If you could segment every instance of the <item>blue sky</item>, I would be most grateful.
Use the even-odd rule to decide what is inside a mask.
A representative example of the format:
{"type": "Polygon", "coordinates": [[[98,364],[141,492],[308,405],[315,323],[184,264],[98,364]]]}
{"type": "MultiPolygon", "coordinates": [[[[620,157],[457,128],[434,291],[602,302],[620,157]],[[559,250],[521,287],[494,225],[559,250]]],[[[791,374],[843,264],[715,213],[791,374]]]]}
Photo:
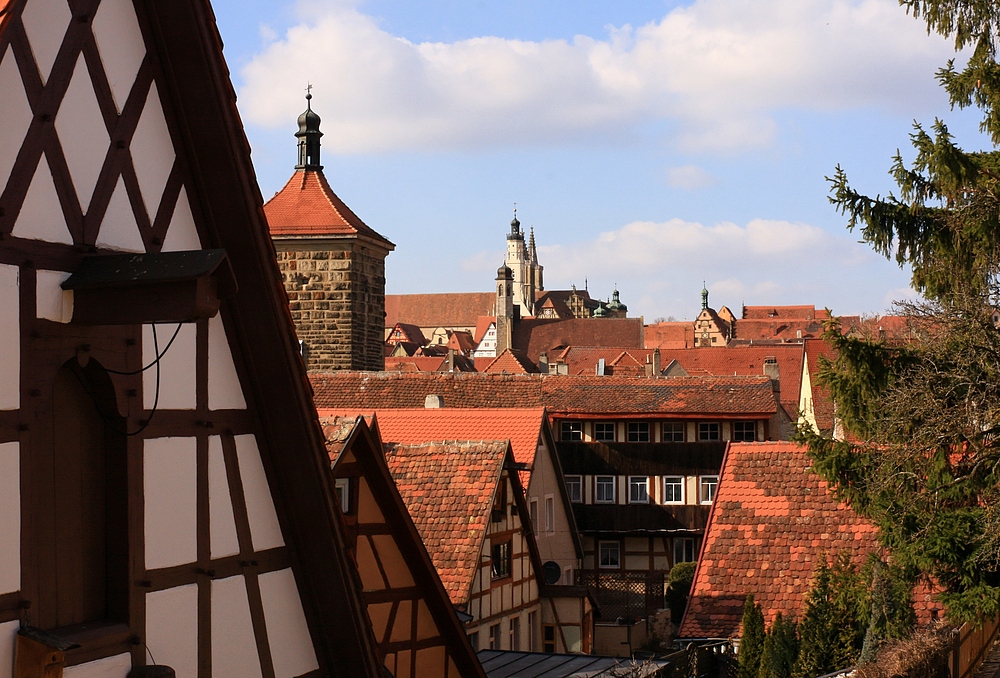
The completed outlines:
{"type": "Polygon", "coordinates": [[[691,318],[697,313],[703,279],[710,288],[712,305],[813,304],[844,314],[885,312],[893,300],[909,296],[909,273],[870,252],[828,203],[825,177],[840,163],[859,189],[882,195],[893,188],[886,172],[897,147],[907,156],[912,120],[928,123],[940,115],[968,147],[983,147],[975,112],[951,112],[933,74],[951,55],[950,45],[904,13],[894,0],[752,0],[636,1],[322,0],[279,2],[216,0],[215,8],[265,200],[287,181],[295,161],[294,128],[307,81],[314,83],[314,109],[323,117],[325,171],[334,189],[368,224],[398,245],[386,262],[389,293],[490,290],[515,201],[523,227],[534,226],[548,289],[588,285],[593,296],[608,297],[616,283],[633,316],[691,318]]]}

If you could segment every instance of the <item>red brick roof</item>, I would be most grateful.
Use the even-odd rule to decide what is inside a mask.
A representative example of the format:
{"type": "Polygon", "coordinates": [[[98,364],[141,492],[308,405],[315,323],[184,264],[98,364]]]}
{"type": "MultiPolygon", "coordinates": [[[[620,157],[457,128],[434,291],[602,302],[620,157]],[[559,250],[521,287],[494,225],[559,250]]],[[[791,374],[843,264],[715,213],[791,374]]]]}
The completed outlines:
{"type": "Polygon", "coordinates": [[[482,545],[488,524],[494,495],[509,447],[507,441],[481,441],[477,442],[440,442],[417,445],[387,445],[386,461],[401,496],[444,585],[454,605],[466,603],[478,568],[482,545]]]}
{"type": "Polygon", "coordinates": [[[495,298],[493,292],[475,293],[412,294],[401,295],[393,294],[385,294],[385,327],[392,327],[398,322],[405,322],[424,327],[444,327],[448,328],[461,327],[477,327],[479,316],[492,316],[495,302],[495,298]]]}
{"type": "Polygon", "coordinates": [[[666,348],[677,349],[690,348],[694,346],[694,329],[693,322],[662,322],[645,326],[644,332],[645,348],[666,348]]]}
{"type": "Polygon", "coordinates": [[[507,349],[494,359],[484,368],[480,371],[488,373],[521,374],[528,374],[537,373],[538,369],[527,358],[522,352],[507,349]]]}
{"type": "Polygon", "coordinates": [[[875,527],[833,498],[826,482],[809,470],[810,463],[804,448],[793,443],[771,442],[765,443],[733,443],[728,448],[697,569],[690,599],[680,630],[679,637],[728,637],[739,634],[744,598],[751,592],[763,609],[767,624],[772,622],[777,612],[800,620],[803,600],[821,558],[831,559],[846,551],[859,563],[875,546],[875,527]]]}
{"type": "Polygon", "coordinates": [[[363,235],[380,242],[392,249],[394,245],[365,224],[331,189],[322,171],[308,170],[297,170],[282,189],[263,206],[272,236],[346,236],[363,235]]]}
{"type": "Polygon", "coordinates": [[[777,411],[770,380],[765,377],[687,377],[658,379],[623,377],[489,374],[477,373],[443,373],[336,372],[310,374],[317,407],[344,410],[423,407],[426,395],[442,395],[446,407],[473,408],[546,407],[552,416],[591,416],[606,415],[619,417],[660,415],[675,417],[732,416],[769,416],[777,411]]]}
{"type": "Polygon", "coordinates": [[[515,324],[512,341],[514,347],[525,351],[529,359],[537,364],[541,352],[551,356],[556,352],[570,346],[643,348],[643,324],[641,318],[572,318],[561,320],[537,319],[526,319],[515,324]]]}
{"type": "Polygon", "coordinates": [[[834,427],[834,406],[828,389],[819,382],[819,357],[824,357],[831,361],[836,358],[836,351],[829,343],[821,339],[810,339],[805,342],[805,350],[812,389],[813,408],[817,424],[821,432],[830,433],[834,427]]]}
{"type": "Polygon", "coordinates": [[[735,323],[734,339],[745,341],[756,341],[780,339],[789,340],[820,337],[824,329],[823,320],[807,320],[779,319],[738,319],[735,323]]]}
{"type": "Polygon", "coordinates": [[[814,305],[800,305],[796,306],[743,306],[743,319],[769,319],[822,320],[828,319],[830,315],[828,311],[824,309],[817,310],[814,305]]]}

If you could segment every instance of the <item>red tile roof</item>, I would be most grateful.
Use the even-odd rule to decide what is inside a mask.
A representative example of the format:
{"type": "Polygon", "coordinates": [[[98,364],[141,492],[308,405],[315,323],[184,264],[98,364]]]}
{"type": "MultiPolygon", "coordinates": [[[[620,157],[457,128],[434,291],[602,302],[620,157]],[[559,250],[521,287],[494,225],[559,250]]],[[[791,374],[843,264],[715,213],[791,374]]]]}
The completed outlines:
{"type": "Polygon", "coordinates": [[[645,365],[647,358],[652,355],[652,349],[611,347],[571,346],[553,356],[548,356],[550,364],[554,362],[563,362],[567,364],[569,374],[584,375],[596,375],[596,368],[600,359],[604,358],[606,367],[606,374],[620,376],[645,376],[645,365]]]}
{"type": "Polygon", "coordinates": [[[765,443],[733,443],[728,448],[697,569],[690,599],[680,630],[679,637],[728,637],[739,634],[744,598],[751,592],[763,609],[766,621],[771,624],[777,612],[799,619],[804,598],[821,558],[831,559],[844,551],[859,563],[875,546],[875,527],[833,498],[826,482],[809,470],[810,463],[804,448],[793,443],[769,442],[765,443]]]}
{"type": "Polygon", "coordinates": [[[403,500],[453,604],[466,603],[478,567],[482,545],[488,525],[494,494],[509,447],[507,441],[482,441],[478,442],[439,442],[416,445],[387,445],[386,461],[403,500]]]}
{"type": "Polygon", "coordinates": [[[428,341],[419,326],[407,323],[396,323],[390,331],[389,335],[386,339],[387,343],[394,344],[403,342],[408,343],[414,343],[421,346],[426,345],[428,341]],[[399,336],[395,336],[398,330],[399,336]]]}
{"type": "Polygon", "coordinates": [[[452,332],[446,345],[449,348],[466,354],[475,348],[475,343],[472,334],[467,331],[455,331],[452,332]]]}
{"type": "Polygon", "coordinates": [[[522,320],[515,325],[512,342],[514,347],[525,351],[529,359],[537,364],[541,352],[551,356],[558,351],[570,346],[643,348],[643,324],[641,318],[572,318],[563,320],[535,319],[522,320]]]}
{"type": "Polygon", "coordinates": [[[694,346],[694,329],[693,322],[674,322],[662,322],[645,326],[644,330],[645,348],[666,348],[677,349],[690,348],[694,346]]]}
{"type": "Polygon", "coordinates": [[[411,356],[409,357],[389,357],[385,358],[385,371],[390,372],[433,372],[441,370],[443,365],[447,362],[447,358],[439,356],[411,356]]]}
{"type": "Polygon", "coordinates": [[[282,189],[263,206],[272,236],[347,236],[362,235],[378,241],[392,249],[394,245],[365,224],[331,189],[322,171],[308,170],[297,170],[282,189]]]}
{"type": "Polygon", "coordinates": [[[519,374],[530,374],[537,373],[538,369],[527,358],[522,352],[509,349],[507,349],[494,359],[484,368],[478,371],[488,373],[519,374]]]}
{"type": "Polygon", "coordinates": [[[473,339],[477,345],[480,343],[492,324],[495,323],[495,316],[480,316],[477,320],[473,339]]]}
{"type": "Polygon", "coordinates": [[[733,416],[769,416],[777,411],[770,380],[765,377],[689,377],[654,379],[649,378],[465,373],[431,373],[340,372],[310,374],[316,405],[321,408],[344,409],[421,408],[428,394],[442,395],[446,407],[473,408],[546,407],[551,415],[564,416],[612,415],[622,417],[661,414],[674,417],[733,416]]]}
{"type": "Polygon", "coordinates": [[[396,294],[385,294],[385,326],[390,327],[399,322],[406,322],[426,328],[431,327],[435,328],[476,327],[481,316],[493,316],[495,300],[493,292],[477,293],[413,294],[400,295],[396,294]]]}
{"type": "Polygon", "coordinates": [[[768,319],[821,320],[829,319],[830,315],[826,309],[816,309],[814,305],[800,305],[796,306],[743,306],[743,319],[768,319]]]}
{"type": "Polygon", "coordinates": [[[817,424],[821,432],[832,433],[835,422],[833,403],[828,389],[819,382],[819,357],[824,357],[831,361],[836,358],[836,351],[829,343],[821,339],[810,339],[805,342],[805,350],[812,389],[813,409],[817,424]]]}
{"type": "Polygon", "coordinates": [[[819,320],[770,319],[756,320],[737,319],[735,323],[734,339],[741,341],[790,340],[820,337],[824,329],[823,321],[819,320]]]}

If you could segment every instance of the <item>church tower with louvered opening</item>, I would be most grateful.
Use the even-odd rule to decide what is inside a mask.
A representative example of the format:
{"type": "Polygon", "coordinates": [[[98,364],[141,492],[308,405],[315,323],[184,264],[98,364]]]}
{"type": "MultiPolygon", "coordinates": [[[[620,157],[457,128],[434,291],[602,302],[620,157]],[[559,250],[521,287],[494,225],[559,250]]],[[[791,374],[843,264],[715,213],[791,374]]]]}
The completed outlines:
{"type": "Polygon", "coordinates": [[[291,312],[309,371],[351,370],[382,370],[384,366],[383,332],[385,307],[385,258],[395,246],[364,223],[331,189],[320,163],[320,118],[311,108],[311,94],[307,94],[307,108],[298,119],[298,161],[291,179],[264,207],[289,301],[291,312]]]}

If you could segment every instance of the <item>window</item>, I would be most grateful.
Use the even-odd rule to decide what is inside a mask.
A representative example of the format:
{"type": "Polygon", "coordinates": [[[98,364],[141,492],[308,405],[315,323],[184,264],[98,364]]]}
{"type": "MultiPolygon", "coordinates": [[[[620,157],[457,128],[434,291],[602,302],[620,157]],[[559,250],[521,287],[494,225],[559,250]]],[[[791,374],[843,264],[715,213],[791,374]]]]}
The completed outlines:
{"type": "Polygon", "coordinates": [[[529,510],[531,526],[533,531],[537,533],[538,527],[538,502],[536,498],[531,498],[529,505],[529,510]]]}
{"type": "Polygon", "coordinates": [[[563,421],[560,427],[561,435],[560,437],[562,441],[582,441],[582,422],[575,422],[563,421]]]}
{"type": "Polygon", "coordinates": [[[595,501],[598,503],[615,503],[615,476],[596,476],[596,483],[595,501]]]}
{"type": "Polygon", "coordinates": [[[511,568],[511,540],[492,545],[491,556],[491,575],[493,579],[500,579],[510,576],[511,568]]]}
{"type": "Polygon", "coordinates": [[[695,560],[694,539],[690,538],[674,538],[674,564],[685,562],[692,562],[695,560]]]}
{"type": "Polygon", "coordinates": [[[649,422],[633,422],[628,424],[627,429],[627,442],[650,442],[649,429],[649,422]]]}
{"type": "Polygon", "coordinates": [[[555,530],[554,521],[554,499],[552,495],[547,495],[544,500],[545,520],[545,532],[552,532],[555,530]]]}
{"type": "Polygon", "coordinates": [[[350,502],[350,478],[335,478],[335,489],[339,502],[341,510],[344,515],[350,514],[351,503],[350,502]]]}
{"type": "Polygon", "coordinates": [[[718,482],[718,476],[702,476],[700,480],[700,502],[703,504],[711,504],[714,500],[718,482]]]}
{"type": "Polygon", "coordinates": [[[537,641],[536,637],[537,621],[537,611],[530,611],[528,614],[528,651],[532,652],[537,651],[537,641]]]}
{"type": "Polygon", "coordinates": [[[641,477],[633,476],[629,478],[629,503],[649,503],[648,485],[649,479],[644,476],[641,477]]]}
{"type": "Polygon", "coordinates": [[[471,646],[474,651],[478,651],[479,647],[479,636],[478,632],[474,632],[467,635],[471,646]]]}
{"type": "Polygon", "coordinates": [[[583,497],[582,476],[577,475],[575,476],[565,476],[567,492],[570,502],[577,503],[582,503],[583,497]]]}
{"type": "Polygon", "coordinates": [[[497,650],[501,649],[500,644],[500,624],[496,623],[489,627],[489,649],[493,650],[497,650]]]}
{"type": "Polygon", "coordinates": [[[699,422],[698,427],[698,441],[716,441],[720,440],[720,424],[717,422],[699,422]]]}
{"type": "Polygon", "coordinates": [[[556,649],[555,633],[556,629],[555,625],[545,624],[543,627],[543,652],[550,653],[555,653],[556,649]]]}
{"type": "Polygon", "coordinates": [[[562,583],[569,586],[574,584],[574,572],[572,566],[565,566],[563,572],[563,576],[562,583]]]}
{"type": "Polygon", "coordinates": [[[598,441],[610,441],[612,442],[616,440],[615,430],[616,426],[614,422],[599,422],[595,424],[595,431],[594,438],[598,441]]]}
{"type": "Polygon", "coordinates": [[[509,649],[513,651],[520,650],[521,648],[520,633],[520,617],[511,617],[509,621],[509,649]]]}
{"type": "Polygon", "coordinates": [[[756,440],[756,421],[737,421],[732,425],[734,426],[733,435],[733,441],[739,441],[752,442],[756,440]]]}
{"type": "Polygon", "coordinates": [[[663,442],[684,442],[685,438],[685,426],[684,422],[665,422],[663,425],[663,433],[662,438],[663,442]]]}
{"type": "Polygon", "coordinates": [[[616,541],[599,541],[599,568],[614,569],[620,568],[620,542],[616,541]]]}
{"type": "Polygon", "coordinates": [[[684,504],[684,477],[680,476],[665,476],[663,482],[664,482],[663,493],[663,504],[684,504]]]}

